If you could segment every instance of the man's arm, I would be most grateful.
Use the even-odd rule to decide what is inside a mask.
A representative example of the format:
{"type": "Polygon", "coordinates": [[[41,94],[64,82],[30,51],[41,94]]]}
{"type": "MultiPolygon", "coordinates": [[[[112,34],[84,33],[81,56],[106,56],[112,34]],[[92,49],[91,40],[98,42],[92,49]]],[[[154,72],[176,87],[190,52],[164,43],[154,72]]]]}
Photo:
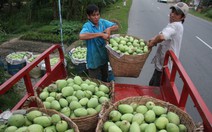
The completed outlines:
{"type": "Polygon", "coordinates": [[[79,37],[80,40],[86,40],[95,38],[100,37],[102,37],[104,39],[108,39],[109,35],[108,37],[108,34],[104,33],[83,33],[85,34],[80,34],[79,37]]]}
{"type": "Polygon", "coordinates": [[[157,35],[152,39],[149,41],[148,47],[150,48],[157,45],[157,43],[159,43],[165,40],[165,39],[163,34],[159,34],[157,35]]]}
{"type": "Polygon", "coordinates": [[[110,36],[111,31],[114,31],[118,30],[119,26],[118,28],[118,25],[114,25],[110,27],[105,30],[104,29],[104,33],[106,33],[110,36]]]}

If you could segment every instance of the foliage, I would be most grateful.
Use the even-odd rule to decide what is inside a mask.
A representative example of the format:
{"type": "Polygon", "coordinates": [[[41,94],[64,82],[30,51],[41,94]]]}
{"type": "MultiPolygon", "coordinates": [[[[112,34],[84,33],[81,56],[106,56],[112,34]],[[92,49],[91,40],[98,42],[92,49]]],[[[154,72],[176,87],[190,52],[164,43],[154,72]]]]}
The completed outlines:
{"type": "MultiPolygon", "coordinates": [[[[48,42],[59,43],[61,41],[60,34],[60,28],[59,21],[55,21],[55,20],[51,22],[50,23],[49,25],[45,25],[33,31],[28,32],[21,37],[21,39],[31,40],[40,41],[48,42]]],[[[78,39],[78,35],[80,30],[81,30],[82,23],[81,23],[78,21],[64,21],[62,26],[63,34],[63,40],[64,42],[69,44],[78,39]]]]}
{"type": "Polygon", "coordinates": [[[13,86],[13,88],[12,88],[3,95],[0,96],[0,110],[4,111],[10,109],[16,105],[21,98],[21,95],[17,92],[19,91],[14,89],[18,88],[17,86],[13,86]]]}
{"type": "Polygon", "coordinates": [[[127,33],[128,25],[128,18],[129,12],[132,2],[132,0],[128,0],[125,7],[124,5],[123,7],[123,2],[124,1],[120,0],[115,3],[115,4],[103,9],[102,14],[101,12],[101,17],[102,17],[109,20],[114,21],[118,23],[119,27],[118,33],[122,34],[126,34],[127,33]]]}
{"type": "Polygon", "coordinates": [[[193,9],[189,10],[189,14],[190,12],[191,14],[206,20],[212,22],[212,17],[211,19],[208,15],[208,13],[212,12],[210,10],[201,12],[198,12],[193,9]],[[206,15],[207,15],[207,16],[206,17],[206,15]]]}
{"type": "Polygon", "coordinates": [[[205,16],[208,17],[212,19],[212,9],[211,8],[205,12],[205,16]]]}

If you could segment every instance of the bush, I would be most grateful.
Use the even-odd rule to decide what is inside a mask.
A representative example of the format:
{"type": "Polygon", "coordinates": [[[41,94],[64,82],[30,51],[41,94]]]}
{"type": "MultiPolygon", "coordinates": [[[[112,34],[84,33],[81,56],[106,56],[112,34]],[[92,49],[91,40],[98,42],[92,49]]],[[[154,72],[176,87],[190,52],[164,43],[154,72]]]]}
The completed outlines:
{"type": "MultiPolygon", "coordinates": [[[[41,27],[34,31],[31,31],[25,34],[21,37],[21,39],[30,40],[41,41],[48,42],[59,43],[61,42],[60,31],[60,26],[59,21],[53,21],[48,25],[46,25],[41,27]]],[[[62,26],[63,32],[63,39],[64,43],[68,43],[69,44],[73,42],[78,39],[78,35],[81,29],[82,25],[83,24],[77,21],[64,21],[62,26]]]]}
{"type": "Polygon", "coordinates": [[[206,10],[205,16],[210,17],[208,18],[212,18],[212,9],[211,9],[207,11],[206,10]]]}

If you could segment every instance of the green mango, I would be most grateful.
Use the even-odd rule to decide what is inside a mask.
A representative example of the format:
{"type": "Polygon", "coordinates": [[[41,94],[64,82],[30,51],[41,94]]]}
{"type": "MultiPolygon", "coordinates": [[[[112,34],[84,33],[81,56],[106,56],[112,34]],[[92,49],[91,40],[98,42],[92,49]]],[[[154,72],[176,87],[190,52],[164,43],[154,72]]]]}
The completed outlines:
{"type": "Polygon", "coordinates": [[[94,109],[98,112],[100,112],[102,109],[102,105],[100,104],[94,109]]]}
{"type": "Polygon", "coordinates": [[[121,104],[118,106],[118,110],[123,114],[129,113],[133,113],[133,107],[131,105],[125,104],[121,104]]]}
{"type": "Polygon", "coordinates": [[[97,110],[96,110],[93,108],[87,108],[88,115],[93,115],[98,113],[97,110]]]}
{"type": "Polygon", "coordinates": [[[34,118],[33,122],[36,124],[38,124],[44,127],[47,127],[51,125],[52,124],[51,121],[51,117],[45,116],[42,116],[34,118]]]}
{"type": "Polygon", "coordinates": [[[63,98],[64,97],[72,96],[74,91],[73,87],[69,86],[64,87],[61,91],[62,93],[63,98]]]}
{"type": "Polygon", "coordinates": [[[149,110],[144,114],[144,118],[146,122],[151,123],[155,121],[156,117],[156,116],[153,110],[149,110]]]}
{"type": "Polygon", "coordinates": [[[120,112],[116,110],[112,110],[109,114],[109,119],[115,122],[115,121],[119,121],[121,117],[122,116],[120,112]]]}
{"type": "Polygon", "coordinates": [[[140,127],[140,131],[143,132],[145,132],[145,130],[148,125],[147,123],[143,123],[138,127],[140,127]]]}
{"type": "Polygon", "coordinates": [[[56,100],[53,100],[51,103],[50,107],[52,108],[50,109],[54,109],[58,111],[61,109],[60,103],[56,100]]]}
{"type": "Polygon", "coordinates": [[[102,84],[99,86],[99,90],[105,93],[106,94],[108,94],[110,90],[106,85],[102,84]]]}
{"type": "Polygon", "coordinates": [[[29,127],[24,126],[23,127],[19,127],[15,132],[26,132],[28,128],[29,127]]]}
{"type": "Polygon", "coordinates": [[[179,124],[179,127],[178,125],[180,132],[187,132],[187,127],[183,124],[179,124]]]}
{"type": "Polygon", "coordinates": [[[68,128],[68,123],[66,121],[62,120],[60,121],[56,124],[56,130],[59,132],[63,132],[67,130],[68,128]]]}
{"type": "Polygon", "coordinates": [[[81,86],[81,88],[83,91],[88,90],[89,85],[87,83],[83,83],[79,86],[81,86]]]}
{"type": "Polygon", "coordinates": [[[100,96],[99,101],[101,104],[110,100],[109,99],[108,97],[101,97],[100,96]]]}
{"type": "Polygon", "coordinates": [[[81,108],[82,107],[80,103],[77,101],[72,101],[69,105],[70,109],[73,110],[78,109],[76,108],[81,108]]]}
{"type": "Polygon", "coordinates": [[[74,83],[80,85],[81,85],[81,84],[83,81],[81,77],[79,76],[75,76],[74,79],[74,83]]]}
{"type": "Polygon", "coordinates": [[[64,132],[75,132],[74,129],[69,129],[64,132]]]}
{"type": "Polygon", "coordinates": [[[6,128],[4,132],[13,132],[17,130],[18,128],[15,126],[10,126],[6,128]]]}
{"type": "Polygon", "coordinates": [[[60,91],[69,84],[68,83],[66,80],[60,79],[62,80],[58,80],[54,83],[57,85],[57,89],[60,91]]]}
{"type": "Polygon", "coordinates": [[[121,121],[119,127],[122,131],[123,132],[128,132],[130,128],[131,125],[129,124],[131,123],[126,120],[122,120],[124,121],[121,121]]]}
{"type": "Polygon", "coordinates": [[[68,102],[66,99],[62,98],[60,98],[59,101],[60,106],[63,108],[63,107],[67,107],[69,103],[68,102]]]}
{"type": "Polygon", "coordinates": [[[51,103],[46,101],[43,102],[43,103],[45,107],[45,108],[50,109],[51,105],[51,103]]]}
{"type": "Polygon", "coordinates": [[[170,123],[175,123],[173,124],[179,125],[180,123],[180,119],[178,115],[176,113],[169,111],[167,114],[167,119],[168,119],[170,123]]]}
{"type": "Polygon", "coordinates": [[[68,117],[70,116],[71,112],[70,108],[69,107],[65,107],[61,109],[60,112],[68,117]]]}
{"type": "Polygon", "coordinates": [[[39,98],[42,100],[44,100],[49,96],[49,92],[45,91],[44,91],[39,94],[39,98]]]}
{"type": "Polygon", "coordinates": [[[76,85],[78,84],[73,84],[72,86],[75,91],[83,89],[80,87],[82,86],[76,85]]]}
{"type": "Polygon", "coordinates": [[[50,96],[48,97],[47,97],[45,101],[50,103],[55,100],[55,98],[51,96],[50,96]]]}
{"type": "Polygon", "coordinates": [[[134,115],[130,113],[126,114],[124,114],[121,116],[121,120],[126,120],[131,123],[132,121],[132,119],[134,115]]]}
{"type": "Polygon", "coordinates": [[[163,114],[167,113],[167,108],[166,108],[159,106],[154,106],[152,109],[155,113],[158,117],[159,116],[163,114]]]}
{"type": "Polygon", "coordinates": [[[140,132],[140,128],[138,123],[136,122],[132,122],[131,126],[130,124],[129,132],[140,132]]]}
{"type": "Polygon", "coordinates": [[[164,129],[161,130],[157,132],[168,132],[164,129]]]}
{"type": "Polygon", "coordinates": [[[25,117],[21,114],[13,114],[13,115],[9,117],[8,122],[9,125],[19,127],[23,126],[25,123],[25,117]]]}
{"type": "Polygon", "coordinates": [[[25,115],[25,122],[24,126],[28,126],[32,124],[32,123],[25,115]]]}
{"type": "Polygon", "coordinates": [[[56,114],[54,114],[51,116],[51,120],[53,124],[55,124],[60,121],[61,121],[61,119],[60,115],[56,114]]]}
{"type": "Polygon", "coordinates": [[[85,95],[84,91],[80,90],[77,90],[75,94],[75,95],[79,100],[85,97],[85,95]]]}
{"type": "Polygon", "coordinates": [[[139,105],[136,109],[135,111],[138,113],[145,114],[148,110],[146,106],[144,105],[139,105]]]}
{"type": "Polygon", "coordinates": [[[74,114],[78,117],[87,116],[88,114],[87,110],[84,108],[78,108],[74,110],[74,114]]]}
{"type": "Polygon", "coordinates": [[[68,84],[72,84],[74,82],[73,78],[69,78],[66,80],[68,84]]]}
{"type": "Polygon", "coordinates": [[[103,128],[104,132],[107,132],[110,126],[115,125],[117,125],[111,121],[107,121],[103,124],[103,128]]]}
{"type": "Polygon", "coordinates": [[[86,106],[89,100],[88,98],[83,98],[82,99],[81,98],[79,102],[82,106],[86,106]]]}
{"type": "Polygon", "coordinates": [[[0,132],[4,132],[7,127],[7,125],[5,124],[0,124],[0,132]]]}
{"type": "Polygon", "coordinates": [[[149,111],[150,110],[155,106],[155,103],[151,101],[147,101],[146,104],[145,104],[149,111]]]}
{"type": "Polygon", "coordinates": [[[41,125],[37,124],[33,124],[29,126],[28,125],[27,132],[43,132],[43,127],[41,125]]]}
{"type": "Polygon", "coordinates": [[[132,106],[133,110],[135,111],[138,105],[137,103],[133,102],[129,104],[131,105],[129,106],[132,106]]]}
{"type": "Polygon", "coordinates": [[[166,126],[166,130],[169,132],[180,132],[179,128],[176,124],[172,123],[168,123],[166,126]]]}
{"type": "Polygon", "coordinates": [[[136,122],[140,125],[144,120],[144,115],[140,113],[136,113],[136,115],[135,113],[132,119],[132,122],[136,122]]]}
{"type": "Polygon", "coordinates": [[[156,119],[155,124],[158,129],[164,129],[169,122],[167,118],[165,117],[160,117],[156,119]]]}
{"type": "Polygon", "coordinates": [[[51,84],[46,88],[48,88],[48,92],[55,92],[59,89],[57,89],[57,85],[55,84],[51,84]]]}
{"type": "Polygon", "coordinates": [[[89,108],[95,108],[99,105],[98,100],[97,98],[92,98],[88,101],[87,106],[89,108]]]}
{"type": "Polygon", "coordinates": [[[150,123],[150,125],[149,123],[147,127],[146,125],[145,132],[156,132],[157,131],[156,127],[154,123],[150,123]]]}
{"type": "Polygon", "coordinates": [[[122,132],[122,131],[118,126],[114,125],[113,125],[108,128],[108,132],[122,132]]]}

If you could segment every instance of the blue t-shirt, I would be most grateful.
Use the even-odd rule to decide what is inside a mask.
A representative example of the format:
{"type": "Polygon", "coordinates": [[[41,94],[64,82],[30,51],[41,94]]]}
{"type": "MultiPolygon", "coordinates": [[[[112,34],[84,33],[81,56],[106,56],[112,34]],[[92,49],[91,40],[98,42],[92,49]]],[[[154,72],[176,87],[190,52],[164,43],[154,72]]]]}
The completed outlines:
{"type": "MultiPolygon", "coordinates": [[[[84,40],[86,41],[87,49],[87,67],[90,69],[95,69],[102,65],[106,64],[108,61],[107,49],[105,48],[106,42],[103,38],[99,37],[88,40],[84,40]]],[[[100,18],[98,26],[98,28],[90,21],[86,22],[83,26],[81,31],[80,34],[89,33],[101,33],[106,29],[116,24],[107,20],[103,19],[100,18]]]]}

